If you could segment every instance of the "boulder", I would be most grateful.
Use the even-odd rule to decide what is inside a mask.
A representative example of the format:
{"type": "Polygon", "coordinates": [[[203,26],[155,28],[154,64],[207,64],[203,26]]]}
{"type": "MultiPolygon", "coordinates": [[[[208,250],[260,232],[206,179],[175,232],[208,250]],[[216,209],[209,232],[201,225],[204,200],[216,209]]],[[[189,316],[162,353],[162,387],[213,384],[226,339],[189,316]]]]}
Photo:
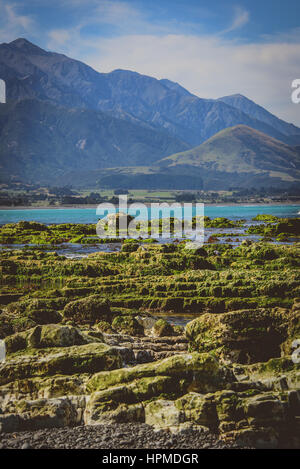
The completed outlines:
{"type": "Polygon", "coordinates": [[[156,362],[139,365],[129,368],[124,368],[108,372],[95,373],[87,383],[87,391],[91,392],[108,389],[109,387],[132,382],[137,379],[149,377],[166,376],[173,378],[176,385],[174,389],[170,388],[170,392],[178,392],[182,388],[191,388],[188,390],[196,390],[199,392],[213,392],[221,389],[229,383],[235,381],[233,373],[226,367],[221,365],[215,358],[208,354],[200,354],[195,352],[190,354],[185,354],[175,355],[156,362]]]}
{"type": "Polygon", "coordinates": [[[276,424],[282,423],[288,419],[288,402],[281,399],[277,396],[271,393],[265,393],[260,395],[259,395],[248,398],[243,401],[243,410],[249,424],[256,426],[268,426],[276,424]]]}
{"type": "Polygon", "coordinates": [[[240,447],[252,448],[259,449],[278,449],[279,446],[280,436],[277,430],[272,427],[260,428],[259,429],[252,427],[248,427],[230,431],[221,435],[221,438],[227,441],[233,441],[240,447]]]}
{"type": "Polygon", "coordinates": [[[123,315],[115,317],[112,323],[112,328],[121,333],[136,336],[144,335],[144,330],[140,323],[132,316],[128,315],[123,315]]]}
{"type": "Polygon", "coordinates": [[[111,317],[109,301],[98,295],[93,295],[85,298],[69,302],[64,308],[63,313],[64,318],[67,320],[69,319],[76,323],[81,324],[94,324],[99,321],[103,320],[110,321],[111,317]]]}
{"type": "Polygon", "coordinates": [[[160,319],[156,321],[153,328],[153,332],[156,337],[171,336],[175,333],[174,332],[172,325],[167,322],[167,321],[163,319],[160,319]]]}
{"type": "Polygon", "coordinates": [[[181,410],[185,415],[185,420],[195,423],[195,424],[207,427],[215,431],[218,425],[218,420],[215,402],[214,401],[214,395],[209,393],[205,395],[194,392],[191,392],[187,394],[176,400],[175,404],[176,408],[181,410]]]}
{"type": "Polygon", "coordinates": [[[114,334],[116,331],[112,328],[111,324],[107,321],[100,321],[96,323],[96,329],[102,333],[109,334],[114,334]]]}
{"type": "Polygon", "coordinates": [[[214,352],[221,357],[237,363],[249,363],[262,362],[274,357],[279,357],[281,353],[280,346],[285,341],[288,336],[288,332],[290,319],[290,312],[283,308],[266,309],[260,308],[261,309],[241,310],[216,315],[208,314],[204,314],[187,324],[186,329],[186,336],[189,341],[191,349],[201,352],[214,352]]]}
{"type": "Polygon", "coordinates": [[[105,390],[94,392],[88,402],[85,412],[85,422],[94,423],[100,423],[104,421],[113,421],[116,415],[122,413],[124,418],[128,419],[124,412],[125,406],[131,406],[137,404],[142,404],[143,402],[163,394],[169,393],[174,384],[172,378],[164,376],[159,376],[155,377],[144,377],[127,384],[121,384],[117,386],[113,386],[105,390]]]}
{"type": "Polygon", "coordinates": [[[300,352],[299,354],[300,346],[300,304],[298,299],[294,303],[289,320],[288,327],[287,340],[281,344],[281,350],[285,356],[288,356],[294,354],[298,356],[296,358],[299,364],[300,362],[300,352]]]}
{"type": "Polygon", "coordinates": [[[47,308],[39,309],[34,309],[34,308],[29,310],[26,314],[26,316],[37,324],[42,324],[40,325],[49,324],[56,324],[61,322],[62,321],[62,317],[60,313],[53,309],[45,309],[47,308]]]}
{"type": "Polygon", "coordinates": [[[7,353],[12,353],[29,348],[43,348],[64,347],[68,347],[76,345],[82,345],[94,342],[102,342],[101,338],[92,338],[78,329],[72,326],[66,325],[48,324],[50,325],[37,326],[24,332],[14,334],[5,338],[5,342],[7,353]]]}
{"type": "Polygon", "coordinates": [[[145,423],[155,427],[167,429],[167,428],[177,426],[181,424],[185,421],[185,415],[183,411],[176,407],[174,401],[171,401],[162,399],[158,399],[146,405],[145,410],[145,423]]]}
{"type": "Polygon", "coordinates": [[[8,357],[4,363],[0,364],[0,386],[15,380],[23,379],[33,377],[42,377],[51,376],[59,374],[66,375],[70,375],[84,373],[96,373],[103,370],[111,370],[116,368],[120,368],[123,364],[123,360],[120,351],[117,347],[111,347],[102,343],[91,343],[84,345],[67,347],[40,349],[19,353],[15,356],[8,357]]]}
{"type": "Polygon", "coordinates": [[[84,421],[85,425],[92,425],[112,423],[116,423],[139,422],[144,423],[145,419],[145,412],[143,404],[132,404],[130,405],[122,403],[114,410],[102,412],[98,409],[96,404],[92,401],[87,407],[84,414],[84,421]]]}
{"type": "Polygon", "coordinates": [[[144,331],[144,334],[148,336],[148,335],[152,335],[152,330],[157,320],[155,317],[148,315],[149,316],[144,316],[138,315],[140,316],[135,316],[135,318],[142,327],[144,331]]]}
{"type": "Polygon", "coordinates": [[[0,432],[31,431],[44,428],[54,428],[77,425],[81,422],[82,414],[82,409],[84,406],[84,400],[76,398],[76,403],[69,398],[63,397],[64,398],[46,399],[40,399],[32,401],[26,401],[24,400],[17,403],[16,408],[16,413],[0,415],[0,432]]]}

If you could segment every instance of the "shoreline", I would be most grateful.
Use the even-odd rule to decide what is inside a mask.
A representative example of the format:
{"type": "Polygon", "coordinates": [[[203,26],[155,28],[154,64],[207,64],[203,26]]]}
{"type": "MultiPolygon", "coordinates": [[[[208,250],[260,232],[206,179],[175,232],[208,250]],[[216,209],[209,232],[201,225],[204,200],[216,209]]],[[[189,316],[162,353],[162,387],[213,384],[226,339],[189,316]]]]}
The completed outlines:
{"type": "MultiPolygon", "coordinates": [[[[0,212],[9,210],[13,211],[22,210],[53,210],[76,209],[97,209],[98,205],[81,205],[74,204],[70,205],[46,206],[13,206],[15,207],[8,206],[4,206],[0,208],[0,212]]],[[[300,205],[300,200],[298,201],[276,202],[244,202],[236,203],[225,202],[213,203],[204,203],[205,206],[214,206],[218,207],[227,206],[281,206],[279,205],[286,206],[300,205]]],[[[145,206],[150,207],[152,203],[146,202],[138,202],[144,204],[145,206]]],[[[161,202],[153,202],[156,203],[166,203],[163,201],[161,202]]]]}

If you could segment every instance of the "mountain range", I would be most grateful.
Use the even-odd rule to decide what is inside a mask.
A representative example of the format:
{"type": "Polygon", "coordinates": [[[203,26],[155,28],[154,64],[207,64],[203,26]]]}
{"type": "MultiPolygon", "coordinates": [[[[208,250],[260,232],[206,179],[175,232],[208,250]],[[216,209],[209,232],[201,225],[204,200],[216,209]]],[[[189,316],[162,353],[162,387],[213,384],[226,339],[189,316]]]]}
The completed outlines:
{"type": "Polygon", "coordinates": [[[78,172],[87,168],[91,170],[116,166],[132,166],[144,164],[145,159],[150,164],[162,157],[180,149],[185,151],[189,146],[166,133],[146,127],[140,126],[126,120],[119,119],[100,111],[84,108],[67,108],[34,99],[27,98],[5,105],[0,106],[0,158],[1,172],[0,181],[4,182],[13,176],[21,176],[26,181],[37,181],[41,184],[55,183],[59,176],[63,176],[66,171],[74,170],[78,172]]]}
{"type": "Polygon", "coordinates": [[[0,78],[5,79],[7,91],[7,104],[0,104],[0,150],[1,182],[17,179],[44,184],[62,184],[70,181],[76,185],[119,187],[129,185],[156,188],[203,188],[227,187],[234,179],[235,185],[287,184],[299,179],[299,161],[300,129],[280,119],[244,96],[238,94],[217,99],[201,99],[178,84],[166,79],[160,80],[126,70],[116,70],[110,73],[99,73],[83,63],[61,54],[46,51],[22,38],[9,43],[0,44],[0,78]]]}

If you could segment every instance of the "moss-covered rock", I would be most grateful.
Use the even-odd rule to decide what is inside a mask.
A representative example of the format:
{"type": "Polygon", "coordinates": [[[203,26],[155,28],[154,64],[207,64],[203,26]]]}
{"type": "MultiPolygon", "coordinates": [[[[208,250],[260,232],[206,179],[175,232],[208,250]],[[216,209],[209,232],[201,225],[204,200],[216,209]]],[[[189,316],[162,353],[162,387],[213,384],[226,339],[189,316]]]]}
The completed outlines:
{"type": "Polygon", "coordinates": [[[288,407],[284,400],[277,396],[271,393],[266,393],[261,395],[257,395],[243,400],[243,410],[246,417],[251,425],[262,426],[268,426],[280,423],[288,419],[288,407]]]}
{"type": "Polygon", "coordinates": [[[5,341],[7,353],[12,353],[29,348],[44,348],[65,347],[69,347],[75,345],[82,345],[94,342],[101,342],[101,339],[90,338],[87,334],[82,333],[79,329],[68,325],[60,325],[50,324],[43,326],[38,326],[25,332],[19,333],[6,337],[5,341]]]}
{"type": "Polygon", "coordinates": [[[91,392],[100,390],[104,390],[110,387],[132,382],[137,379],[159,376],[167,376],[176,378],[177,383],[181,382],[180,386],[201,392],[208,392],[220,389],[236,379],[229,369],[222,365],[212,356],[208,354],[200,354],[195,352],[190,354],[175,355],[165,359],[152,363],[135,366],[131,368],[123,368],[119,370],[114,370],[109,373],[104,372],[95,374],[87,383],[87,391],[91,392]]]}
{"type": "Polygon", "coordinates": [[[93,295],[82,299],[73,301],[66,305],[63,311],[63,315],[65,319],[72,319],[75,323],[82,324],[93,324],[101,320],[110,320],[110,305],[108,300],[98,295],[93,295]]]}
{"type": "Polygon", "coordinates": [[[95,326],[98,332],[99,330],[101,333],[112,334],[116,332],[112,327],[110,323],[107,321],[99,321],[95,326]]]}
{"type": "Polygon", "coordinates": [[[244,374],[249,377],[251,381],[265,383],[268,389],[279,390],[296,389],[300,389],[300,363],[294,360],[291,356],[286,356],[288,357],[273,358],[265,362],[252,364],[244,367],[244,374]]]}
{"type": "MultiPolygon", "coordinates": [[[[16,222],[15,227],[17,231],[25,231],[29,230],[36,231],[47,231],[48,229],[46,225],[44,224],[33,221],[21,221],[17,223],[16,222]]],[[[6,227],[9,226],[9,225],[6,225],[6,227]]],[[[12,227],[13,225],[13,224],[11,225],[12,227]]]]}
{"type": "Polygon", "coordinates": [[[137,251],[139,249],[140,245],[138,242],[127,242],[122,244],[121,252],[128,252],[128,253],[137,251]]]}
{"type": "Polygon", "coordinates": [[[17,302],[12,303],[7,306],[6,310],[9,315],[11,315],[11,321],[15,320],[13,330],[18,331],[23,330],[35,324],[56,324],[62,321],[62,314],[58,311],[63,308],[67,301],[62,298],[31,298],[29,299],[23,299],[17,302]],[[25,327],[27,323],[29,326],[25,327]]]}
{"type": "Polygon", "coordinates": [[[26,379],[32,377],[40,377],[51,376],[59,374],[66,375],[70,375],[84,373],[96,373],[102,370],[110,370],[120,368],[123,363],[123,358],[118,348],[114,348],[101,343],[91,343],[86,345],[56,348],[36,349],[26,350],[24,353],[20,352],[14,355],[8,356],[5,362],[0,365],[0,386],[15,380],[26,379]]]}
{"type": "Polygon", "coordinates": [[[281,234],[299,236],[300,230],[300,218],[291,218],[281,219],[277,218],[279,219],[273,220],[268,219],[262,220],[267,222],[267,224],[262,224],[250,226],[247,231],[247,233],[252,234],[260,234],[266,237],[275,237],[281,234]],[[274,223],[269,223],[273,221],[274,223]]]}
{"type": "Polygon", "coordinates": [[[160,319],[156,321],[153,328],[154,335],[158,337],[168,336],[172,336],[174,334],[174,330],[171,324],[167,322],[167,321],[163,319],[160,319]]]}
{"type": "Polygon", "coordinates": [[[0,339],[3,339],[9,335],[13,334],[14,330],[9,317],[3,315],[2,311],[0,314],[0,339]]]}
{"type": "Polygon", "coordinates": [[[173,325],[173,330],[175,335],[184,335],[185,331],[185,330],[184,326],[178,325],[173,325]]]}
{"type": "Polygon", "coordinates": [[[33,321],[38,324],[56,324],[62,321],[62,317],[60,313],[52,309],[31,309],[26,315],[27,317],[33,321]]]}
{"type": "Polygon", "coordinates": [[[42,399],[32,400],[22,400],[16,403],[15,413],[11,413],[6,415],[0,415],[0,424],[2,432],[22,431],[32,431],[44,428],[55,428],[69,426],[71,427],[79,424],[81,420],[82,410],[80,406],[84,407],[84,402],[79,401],[75,402],[70,399],[65,397],[65,398],[42,399]]]}
{"type": "Polygon", "coordinates": [[[121,333],[122,333],[134,336],[144,335],[144,330],[140,323],[132,316],[124,315],[120,316],[116,316],[113,321],[112,324],[112,328],[121,333]]]}
{"type": "Polygon", "coordinates": [[[102,408],[97,405],[97,402],[91,401],[87,406],[85,410],[84,417],[84,423],[87,425],[99,424],[114,423],[126,423],[130,422],[139,423],[144,423],[145,419],[145,411],[143,403],[131,404],[121,403],[113,410],[107,410],[103,411],[102,408]]]}
{"type": "Polygon", "coordinates": [[[171,427],[179,426],[181,424],[185,422],[185,414],[175,405],[174,401],[170,401],[165,399],[159,399],[149,403],[145,408],[145,423],[152,426],[160,428],[168,429],[171,427]]]}
{"type": "Polygon", "coordinates": [[[158,399],[147,404],[145,408],[145,422],[159,428],[169,428],[180,427],[182,423],[189,423],[208,428],[212,431],[220,433],[221,438],[234,440],[241,445],[250,445],[258,448],[277,447],[282,442],[289,443],[291,448],[293,439],[299,443],[297,439],[297,425],[295,416],[299,413],[300,398],[291,393],[293,397],[292,402],[287,393],[275,393],[270,392],[262,393],[254,389],[247,392],[235,392],[231,390],[224,390],[206,394],[200,394],[196,392],[190,392],[175,400],[158,399]]]}
{"type": "Polygon", "coordinates": [[[157,376],[155,377],[146,377],[135,380],[131,383],[114,386],[102,391],[94,392],[88,402],[85,414],[85,421],[92,422],[100,422],[104,420],[110,419],[111,412],[117,410],[119,406],[124,404],[129,405],[141,403],[151,399],[162,394],[168,394],[174,385],[174,381],[171,377],[163,376],[157,376]]]}
{"type": "Polygon", "coordinates": [[[279,220],[279,218],[273,215],[267,214],[259,214],[252,218],[253,221],[262,221],[269,222],[273,223],[279,220]]]}
{"type": "Polygon", "coordinates": [[[241,363],[249,363],[265,361],[272,357],[276,357],[280,356],[280,346],[287,339],[290,319],[290,314],[288,310],[281,308],[269,309],[241,310],[233,312],[216,315],[205,314],[186,325],[186,336],[190,342],[191,349],[203,352],[214,351],[218,356],[222,356],[234,362],[241,363]]]}
{"type": "Polygon", "coordinates": [[[218,418],[213,394],[207,394],[205,395],[194,392],[189,392],[191,393],[186,394],[175,401],[175,405],[177,409],[181,410],[185,415],[185,421],[190,421],[198,425],[205,426],[213,430],[216,430],[218,425],[218,418]]]}

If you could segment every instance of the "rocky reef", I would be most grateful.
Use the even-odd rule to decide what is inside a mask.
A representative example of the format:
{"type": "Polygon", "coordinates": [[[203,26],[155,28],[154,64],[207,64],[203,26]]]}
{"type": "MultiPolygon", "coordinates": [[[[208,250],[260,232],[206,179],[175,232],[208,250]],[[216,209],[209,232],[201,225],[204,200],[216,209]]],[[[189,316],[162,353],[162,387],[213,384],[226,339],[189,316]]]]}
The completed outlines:
{"type": "Polygon", "coordinates": [[[276,245],[265,242],[252,243],[247,241],[234,248],[229,244],[215,245],[211,243],[193,252],[185,248],[185,243],[154,244],[125,243],[119,252],[110,253],[98,252],[81,259],[68,259],[56,253],[29,247],[22,250],[5,250],[1,252],[0,337],[5,345],[6,355],[0,364],[0,430],[3,434],[57,428],[117,424],[146,425],[178,435],[189,430],[212,434],[225,443],[256,448],[300,447],[300,358],[297,352],[300,342],[299,245],[276,245]]]}

